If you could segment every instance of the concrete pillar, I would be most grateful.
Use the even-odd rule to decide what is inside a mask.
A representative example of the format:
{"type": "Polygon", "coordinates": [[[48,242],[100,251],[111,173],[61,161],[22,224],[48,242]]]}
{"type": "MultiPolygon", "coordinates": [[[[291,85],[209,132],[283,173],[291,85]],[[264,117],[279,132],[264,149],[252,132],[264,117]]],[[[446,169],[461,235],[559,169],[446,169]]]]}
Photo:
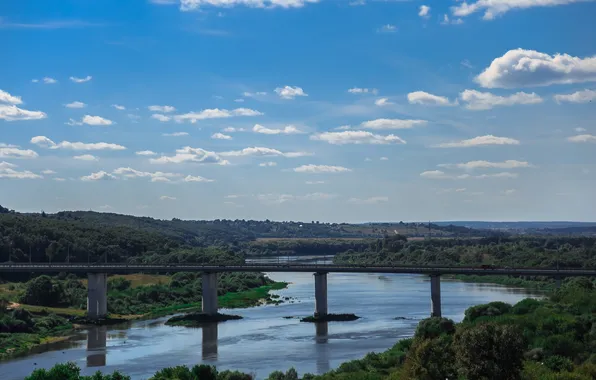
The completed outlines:
{"type": "Polygon", "coordinates": [[[556,289],[560,289],[562,285],[562,278],[560,277],[556,277],[555,279],[555,283],[556,289]]]}
{"type": "Polygon", "coordinates": [[[209,315],[216,315],[218,310],[217,289],[217,273],[203,273],[202,278],[202,312],[209,315]]]}
{"type": "Polygon", "coordinates": [[[440,275],[430,275],[431,291],[431,317],[442,317],[441,306],[441,300],[440,279],[440,275]]]}
{"type": "Polygon", "coordinates": [[[107,275],[103,273],[88,273],[88,287],[87,310],[87,316],[91,319],[97,319],[105,317],[107,314],[107,275]]]}
{"type": "Polygon", "coordinates": [[[106,350],[107,330],[107,326],[97,326],[99,327],[94,327],[88,330],[87,335],[87,367],[97,367],[106,365],[106,350]]]}
{"type": "Polygon", "coordinates": [[[202,360],[216,360],[218,352],[218,323],[209,323],[202,326],[202,360]]]}
{"type": "Polygon", "coordinates": [[[328,314],[327,289],[327,273],[314,273],[315,283],[315,316],[324,316],[328,314]]]}

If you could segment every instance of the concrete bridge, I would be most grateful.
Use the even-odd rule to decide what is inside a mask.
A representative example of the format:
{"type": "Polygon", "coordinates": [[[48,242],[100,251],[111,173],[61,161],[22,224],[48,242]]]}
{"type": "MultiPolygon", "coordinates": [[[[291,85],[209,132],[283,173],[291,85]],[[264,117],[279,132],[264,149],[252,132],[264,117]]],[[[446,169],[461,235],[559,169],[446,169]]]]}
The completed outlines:
{"type": "Polygon", "coordinates": [[[218,309],[217,294],[217,274],[227,272],[303,272],[314,273],[315,293],[315,315],[323,316],[328,314],[327,291],[327,273],[370,273],[421,274],[430,276],[431,296],[431,316],[441,316],[440,275],[502,275],[525,276],[545,276],[555,278],[558,287],[563,278],[577,276],[596,277],[596,270],[592,269],[523,268],[518,268],[443,266],[407,266],[403,265],[387,266],[300,264],[258,264],[224,265],[175,264],[165,265],[137,264],[113,264],[107,263],[99,264],[65,263],[52,264],[44,263],[1,263],[0,274],[21,272],[54,273],[64,272],[69,273],[88,273],[88,293],[87,312],[89,318],[101,318],[107,315],[107,274],[202,272],[202,309],[205,314],[215,315],[218,309]]]}

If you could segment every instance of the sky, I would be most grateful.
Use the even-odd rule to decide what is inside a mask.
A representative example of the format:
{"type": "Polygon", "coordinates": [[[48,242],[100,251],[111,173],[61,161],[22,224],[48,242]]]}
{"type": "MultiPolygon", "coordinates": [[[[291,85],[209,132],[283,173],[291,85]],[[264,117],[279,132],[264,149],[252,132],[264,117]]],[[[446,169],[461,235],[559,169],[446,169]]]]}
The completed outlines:
{"type": "Polygon", "coordinates": [[[84,0],[22,0],[0,2],[0,37],[3,53],[0,74],[0,205],[23,212],[89,210],[181,219],[258,219],[339,222],[477,220],[499,221],[534,220],[596,221],[596,2],[588,0],[344,0],[142,0],[93,2],[84,0]]]}

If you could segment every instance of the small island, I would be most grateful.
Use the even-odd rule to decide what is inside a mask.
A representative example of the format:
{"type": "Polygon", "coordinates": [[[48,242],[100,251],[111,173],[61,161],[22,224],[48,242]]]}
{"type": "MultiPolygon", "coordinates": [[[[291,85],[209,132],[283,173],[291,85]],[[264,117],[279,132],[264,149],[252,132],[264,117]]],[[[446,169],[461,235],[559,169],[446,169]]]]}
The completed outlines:
{"type": "Polygon", "coordinates": [[[218,313],[214,315],[212,315],[201,313],[191,313],[186,315],[176,316],[171,318],[166,321],[165,325],[173,326],[196,327],[200,327],[207,323],[211,323],[222,322],[230,320],[238,320],[244,318],[237,315],[230,315],[218,313]]]}
{"type": "Polygon", "coordinates": [[[353,321],[359,319],[360,317],[353,314],[327,314],[325,315],[318,315],[310,316],[300,319],[301,322],[330,322],[335,321],[333,322],[346,321],[353,321]]]}

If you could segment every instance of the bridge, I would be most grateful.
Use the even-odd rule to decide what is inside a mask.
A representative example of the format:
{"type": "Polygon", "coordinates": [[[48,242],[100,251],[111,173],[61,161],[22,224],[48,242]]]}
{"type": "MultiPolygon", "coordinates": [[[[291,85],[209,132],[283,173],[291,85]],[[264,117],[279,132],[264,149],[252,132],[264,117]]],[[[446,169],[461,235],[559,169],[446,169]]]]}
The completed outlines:
{"type": "Polygon", "coordinates": [[[596,277],[596,269],[522,268],[494,267],[434,266],[409,266],[405,265],[385,266],[308,264],[258,264],[224,265],[177,264],[163,265],[141,264],[98,263],[91,264],[77,263],[0,263],[0,274],[9,273],[88,273],[88,290],[87,313],[89,318],[98,319],[107,316],[107,274],[198,272],[202,273],[202,312],[211,315],[216,314],[218,309],[217,294],[217,274],[228,272],[301,272],[314,273],[315,293],[315,315],[324,316],[328,314],[327,293],[327,273],[336,273],[422,274],[430,276],[431,294],[431,316],[441,316],[440,275],[487,275],[540,276],[553,277],[559,287],[563,278],[581,276],[596,277]]]}

